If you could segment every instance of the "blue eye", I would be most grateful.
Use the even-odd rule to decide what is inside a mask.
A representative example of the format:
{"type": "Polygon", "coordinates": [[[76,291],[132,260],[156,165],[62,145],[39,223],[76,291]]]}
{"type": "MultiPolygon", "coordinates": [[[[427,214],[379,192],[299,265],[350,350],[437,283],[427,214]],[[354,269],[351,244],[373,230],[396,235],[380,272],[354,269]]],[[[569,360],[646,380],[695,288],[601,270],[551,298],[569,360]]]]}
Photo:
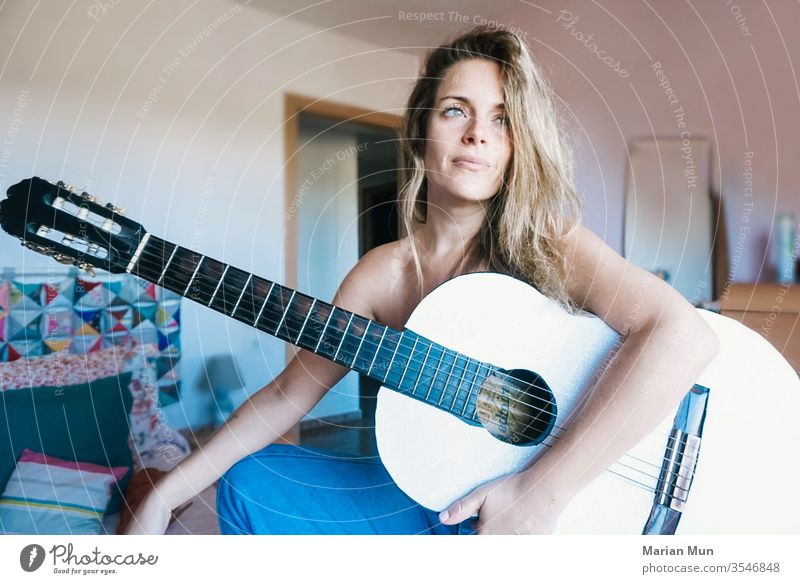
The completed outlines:
{"type": "Polygon", "coordinates": [[[456,111],[462,113],[460,114],[465,114],[464,110],[461,108],[457,106],[449,106],[443,110],[444,115],[447,117],[455,117],[447,114],[451,111],[456,111]]]}

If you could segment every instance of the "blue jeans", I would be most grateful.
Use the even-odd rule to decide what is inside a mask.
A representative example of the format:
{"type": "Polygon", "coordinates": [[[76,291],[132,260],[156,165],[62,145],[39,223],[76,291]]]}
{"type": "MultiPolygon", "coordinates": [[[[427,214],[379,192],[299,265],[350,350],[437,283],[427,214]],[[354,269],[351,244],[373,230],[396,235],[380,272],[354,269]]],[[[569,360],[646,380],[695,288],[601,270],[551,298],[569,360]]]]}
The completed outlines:
{"type": "Polygon", "coordinates": [[[273,444],[244,458],[232,466],[220,479],[216,504],[221,534],[466,534],[473,530],[472,519],[457,525],[442,525],[438,519],[438,513],[422,507],[404,494],[392,480],[384,466],[376,459],[364,459],[320,449],[283,444],[273,444]]]}

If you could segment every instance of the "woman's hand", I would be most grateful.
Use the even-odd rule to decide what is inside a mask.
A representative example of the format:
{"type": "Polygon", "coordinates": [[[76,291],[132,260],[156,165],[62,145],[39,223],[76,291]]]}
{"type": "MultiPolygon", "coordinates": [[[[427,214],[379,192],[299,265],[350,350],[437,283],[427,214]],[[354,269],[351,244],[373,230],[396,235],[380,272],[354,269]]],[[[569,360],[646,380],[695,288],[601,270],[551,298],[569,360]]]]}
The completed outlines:
{"type": "Polygon", "coordinates": [[[133,512],[133,517],[131,517],[124,535],[141,535],[145,534],[154,535],[159,535],[164,534],[170,522],[172,515],[172,511],[156,491],[152,491],[133,512]]]}
{"type": "Polygon", "coordinates": [[[558,517],[567,501],[540,485],[531,486],[530,478],[523,474],[513,474],[496,479],[476,489],[471,493],[453,504],[440,514],[440,520],[445,524],[452,525],[462,522],[477,513],[476,532],[481,535],[494,534],[549,534],[554,531],[558,517]]]}

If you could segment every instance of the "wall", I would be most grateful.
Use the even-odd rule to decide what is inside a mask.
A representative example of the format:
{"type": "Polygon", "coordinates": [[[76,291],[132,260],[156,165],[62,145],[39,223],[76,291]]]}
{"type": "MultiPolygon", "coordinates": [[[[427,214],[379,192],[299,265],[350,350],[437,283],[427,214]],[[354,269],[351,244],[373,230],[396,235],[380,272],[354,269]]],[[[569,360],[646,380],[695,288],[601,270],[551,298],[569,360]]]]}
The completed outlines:
{"type": "MultiPolygon", "coordinates": [[[[800,94],[796,64],[800,62],[800,38],[794,33],[800,14],[798,3],[785,0],[770,2],[711,0],[704,2],[634,2],[627,0],[573,1],[547,0],[533,5],[513,4],[516,17],[511,23],[522,31],[549,75],[570,118],[576,141],[578,184],[585,200],[586,223],[618,251],[622,252],[625,181],[630,140],[645,136],[705,137],[712,143],[710,177],[712,191],[723,198],[732,281],[768,280],[774,277],[771,249],[775,214],[790,210],[800,220],[800,167],[794,160],[800,149],[800,94]]],[[[493,17],[489,9],[483,15],[493,17]]]]}
{"type": "MultiPolygon", "coordinates": [[[[297,288],[314,297],[325,300],[332,299],[340,283],[359,258],[357,138],[353,131],[331,128],[329,124],[301,115],[299,138],[302,150],[299,161],[299,183],[302,193],[302,204],[298,206],[298,279],[297,288]]],[[[357,412],[359,408],[359,378],[357,373],[351,371],[325,395],[306,418],[312,418],[357,412]]]]}
{"type": "MultiPolygon", "coordinates": [[[[273,280],[282,281],[284,202],[283,96],[288,91],[377,110],[400,108],[418,67],[415,57],[356,41],[340,34],[277,18],[243,4],[216,0],[153,3],[145,10],[139,3],[121,2],[101,11],[94,2],[80,1],[72,5],[51,0],[32,6],[27,3],[5,4],[0,22],[0,54],[7,56],[0,68],[0,189],[34,175],[73,184],[117,205],[155,234],[273,280]]],[[[177,427],[203,422],[207,405],[194,389],[205,357],[231,351],[240,363],[248,394],[260,388],[282,369],[285,357],[283,344],[246,326],[186,301],[182,308],[184,403],[167,408],[167,419],[177,427]]],[[[50,260],[20,247],[17,240],[4,236],[0,238],[0,265],[41,270],[50,260]]]]}

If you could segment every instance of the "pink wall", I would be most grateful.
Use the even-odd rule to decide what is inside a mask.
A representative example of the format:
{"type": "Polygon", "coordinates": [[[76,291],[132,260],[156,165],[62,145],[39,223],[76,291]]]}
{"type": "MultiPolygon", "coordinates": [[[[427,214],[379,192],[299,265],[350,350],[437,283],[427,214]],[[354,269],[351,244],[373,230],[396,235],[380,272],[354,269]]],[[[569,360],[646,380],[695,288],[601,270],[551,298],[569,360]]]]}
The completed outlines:
{"type": "Polygon", "coordinates": [[[627,146],[632,137],[681,134],[675,110],[682,106],[686,128],[693,136],[710,138],[712,145],[711,177],[713,191],[723,197],[733,281],[771,279],[774,260],[767,247],[776,213],[790,210],[800,220],[800,135],[798,74],[800,67],[800,42],[795,31],[800,23],[800,4],[786,0],[765,2],[716,0],[685,2],[604,0],[600,2],[543,2],[537,10],[528,5],[517,7],[520,25],[540,61],[549,69],[557,91],[573,113],[576,132],[579,184],[586,201],[586,222],[621,252],[627,146]],[[746,192],[745,173],[748,156],[752,165],[752,198],[746,192]],[[674,93],[672,105],[663,83],[665,77],[674,93]],[[610,66],[601,61],[598,51],[613,61],[610,66]],[[653,66],[660,61],[662,74],[653,66]]]}

